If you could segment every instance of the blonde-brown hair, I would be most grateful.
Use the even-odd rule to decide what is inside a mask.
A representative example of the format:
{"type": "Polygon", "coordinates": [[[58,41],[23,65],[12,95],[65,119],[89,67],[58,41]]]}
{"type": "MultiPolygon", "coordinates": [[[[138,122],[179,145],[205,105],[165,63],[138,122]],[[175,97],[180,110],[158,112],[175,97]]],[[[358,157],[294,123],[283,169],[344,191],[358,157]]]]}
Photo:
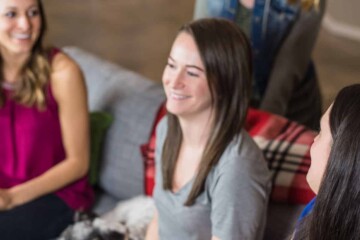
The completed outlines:
{"type": "MultiPolygon", "coordinates": [[[[37,109],[44,109],[45,105],[45,87],[49,79],[51,70],[49,60],[49,53],[48,49],[45,49],[43,45],[43,41],[47,26],[43,7],[42,2],[38,0],[38,3],[41,21],[41,27],[39,36],[36,42],[33,47],[32,52],[30,57],[21,70],[21,75],[20,79],[19,84],[13,94],[13,99],[19,103],[28,106],[32,106],[36,105],[37,109]]],[[[0,70],[1,68],[0,77],[0,82],[4,82],[3,64],[4,66],[3,60],[0,56],[0,70]]],[[[0,90],[0,106],[3,106],[4,102],[4,95],[0,90]]]]}

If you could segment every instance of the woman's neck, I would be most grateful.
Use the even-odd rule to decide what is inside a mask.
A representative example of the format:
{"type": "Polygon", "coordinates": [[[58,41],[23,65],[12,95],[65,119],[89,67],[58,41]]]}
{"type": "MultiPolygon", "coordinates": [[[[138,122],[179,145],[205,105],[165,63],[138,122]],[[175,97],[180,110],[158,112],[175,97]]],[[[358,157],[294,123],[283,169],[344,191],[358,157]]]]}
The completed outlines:
{"type": "Polygon", "coordinates": [[[14,84],[17,83],[20,77],[21,67],[19,66],[6,66],[6,63],[5,66],[3,68],[3,75],[4,79],[3,81],[10,84],[14,84]]]}
{"type": "Polygon", "coordinates": [[[20,76],[22,67],[23,67],[29,56],[27,55],[13,55],[5,53],[2,50],[1,55],[2,53],[3,69],[3,77],[4,77],[3,81],[5,82],[12,83],[16,83],[18,80],[20,76]]]}
{"type": "Polygon", "coordinates": [[[213,124],[213,114],[211,114],[205,118],[201,118],[201,117],[195,119],[193,118],[189,119],[183,118],[179,118],[179,120],[183,136],[183,144],[187,146],[195,147],[200,148],[204,148],[208,140],[213,124]]]}

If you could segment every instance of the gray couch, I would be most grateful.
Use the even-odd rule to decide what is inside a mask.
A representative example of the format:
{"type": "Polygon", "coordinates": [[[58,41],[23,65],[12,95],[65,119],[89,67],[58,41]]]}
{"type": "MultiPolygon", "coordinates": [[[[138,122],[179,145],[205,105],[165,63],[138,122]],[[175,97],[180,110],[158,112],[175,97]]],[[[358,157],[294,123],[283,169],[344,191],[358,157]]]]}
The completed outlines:
{"type": "MultiPolygon", "coordinates": [[[[102,192],[99,196],[93,210],[100,214],[112,209],[118,201],[125,200],[144,193],[144,164],[140,149],[140,145],[148,141],[154,119],[160,105],[164,100],[164,94],[161,86],[137,74],[101,59],[76,47],[65,47],[64,51],[77,61],[84,73],[87,85],[90,111],[95,111],[99,110],[108,112],[114,117],[114,121],[107,133],[103,149],[102,163],[99,184],[102,192]]],[[[293,230],[296,219],[303,206],[269,203],[268,220],[264,240],[276,240],[287,239],[293,230]]]]}

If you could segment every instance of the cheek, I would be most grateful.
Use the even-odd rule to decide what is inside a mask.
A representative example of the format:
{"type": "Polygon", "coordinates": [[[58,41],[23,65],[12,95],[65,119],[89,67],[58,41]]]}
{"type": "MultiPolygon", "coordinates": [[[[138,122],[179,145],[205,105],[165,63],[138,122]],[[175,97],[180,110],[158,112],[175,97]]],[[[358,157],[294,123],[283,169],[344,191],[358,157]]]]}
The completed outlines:
{"type": "Polygon", "coordinates": [[[39,33],[41,29],[42,25],[41,19],[39,18],[34,19],[32,21],[32,25],[35,30],[39,33]]]}
{"type": "Polygon", "coordinates": [[[203,83],[197,85],[196,89],[198,94],[205,97],[210,97],[211,95],[210,90],[206,81],[205,82],[201,82],[203,83]]]}
{"type": "Polygon", "coordinates": [[[11,29],[12,28],[10,24],[2,23],[0,23],[0,31],[7,31],[11,29]]]}
{"type": "Polygon", "coordinates": [[[169,76],[168,71],[166,66],[163,72],[162,79],[162,83],[165,89],[165,84],[166,86],[169,82],[169,76]]]}
{"type": "Polygon", "coordinates": [[[171,89],[171,79],[168,69],[167,71],[165,67],[165,69],[162,77],[162,85],[166,96],[168,97],[169,93],[171,89]]]}
{"type": "Polygon", "coordinates": [[[311,146],[310,150],[310,154],[311,160],[315,159],[316,157],[316,150],[317,148],[316,143],[317,145],[316,141],[314,141],[311,146]]]}
{"type": "Polygon", "coordinates": [[[314,192],[317,193],[323,176],[326,168],[330,152],[330,147],[324,145],[316,141],[312,144],[310,151],[311,159],[311,164],[308,173],[306,177],[307,181],[314,192]]]}
{"type": "Polygon", "coordinates": [[[324,163],[326,166],[326,164],[328,160],[331,148],[330,143],[330,141],[329,141],[321,139],[319,140],[315,140],[313,144],[311,145],[310,152],[311,159],[312,163],[314,161],[324,163]]]}

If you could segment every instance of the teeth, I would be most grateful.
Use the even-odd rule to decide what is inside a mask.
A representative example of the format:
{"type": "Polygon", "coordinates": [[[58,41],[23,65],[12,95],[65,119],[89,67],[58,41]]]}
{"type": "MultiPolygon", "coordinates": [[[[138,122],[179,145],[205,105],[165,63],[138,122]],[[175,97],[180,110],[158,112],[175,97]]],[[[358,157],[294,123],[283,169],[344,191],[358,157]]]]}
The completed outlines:
{"type": "Polygon", "coordinates": [[[170,94],[172,98],[178,100],[182,100],[190,97],[188,96],[179,94],[171,92],[170,94]]]}
{"type": "Polygon", "coordinates": [[[17,39],[22,39],[20,40],[25,39],[26,39],[30,38],[30,34],[14,34],[13,37],[17,39]]]}

